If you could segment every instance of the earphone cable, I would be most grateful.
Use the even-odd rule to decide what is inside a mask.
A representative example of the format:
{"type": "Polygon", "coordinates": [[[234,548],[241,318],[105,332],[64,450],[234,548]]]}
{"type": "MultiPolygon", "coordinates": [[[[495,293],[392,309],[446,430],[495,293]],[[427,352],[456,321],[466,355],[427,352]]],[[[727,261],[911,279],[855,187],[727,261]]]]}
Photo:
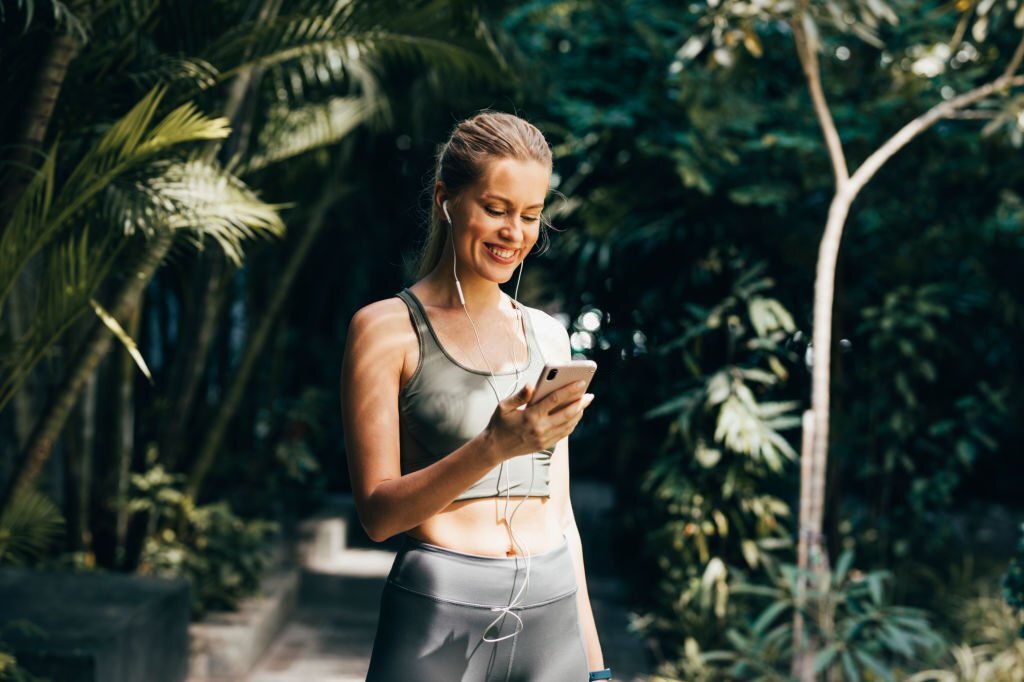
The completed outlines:
{"type": "MultiPolygon", "coordinates": [[[[521,633],[525,626],[520,616],[511,609],[519,605],[529,582],[531,563],[531,554],[525,544],[520,542],[512,527],[515,514],[525,501],[526,495],[522,497],[509,517],[508,509],[511,488],[510,475],[504,459],[499,466],[499,481],[503,472],[505,476],[505,503],[504,512],[508,529],[513,543],[521,553],[525,551],[525,573],[522,585],[509,603],[505,606],[490,609],[500,614],[484,629],[482,640],[493,643],[514,637],[521,633]],[[507,614],[515,618],[517,622],[515,632],[496,638],[488,638],[486,633],[507,614]]],[[[456,270],[457,260],[454,242],[453,227],[449,216],[449,232],[451,240],[453,260],[453,275],[458,293],[466,315],[474,332],[478,348],[490,375],[488,382],[499,403],[503,400],[495,384],[496,377],[484,353],[477,329],[468,311],[456,270]]],[[[526,334],[522,310],[517,298],[523,267],[521,261],[514,294],[510,302],[515,301],[514,308],[517,314],[517,327],[526,334]]],[[[521,374],[514,344],[512,348],[513,362],[516,378],[506,398],[518,390],[521,374]]],[[[531,476],[528,490],[532,490],[535,478],[535,468],[531,462],[531,476]]],[[[515,556],[513,586],[519,569],[518,555],[515,556]]],[[[529,339],[526,340],[529,352],[529,339]]]]}

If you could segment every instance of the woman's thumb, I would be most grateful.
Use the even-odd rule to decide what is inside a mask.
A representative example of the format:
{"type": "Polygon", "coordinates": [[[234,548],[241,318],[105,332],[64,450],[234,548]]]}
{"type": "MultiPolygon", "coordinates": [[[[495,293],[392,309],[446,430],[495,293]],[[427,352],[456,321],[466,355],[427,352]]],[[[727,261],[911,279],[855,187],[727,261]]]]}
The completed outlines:
{"type": "Polygon", "coordinates": [[[532,389],[528,384],[502,402],[510,409],[525,404],[529,399],[532,393],[532,389]]]}

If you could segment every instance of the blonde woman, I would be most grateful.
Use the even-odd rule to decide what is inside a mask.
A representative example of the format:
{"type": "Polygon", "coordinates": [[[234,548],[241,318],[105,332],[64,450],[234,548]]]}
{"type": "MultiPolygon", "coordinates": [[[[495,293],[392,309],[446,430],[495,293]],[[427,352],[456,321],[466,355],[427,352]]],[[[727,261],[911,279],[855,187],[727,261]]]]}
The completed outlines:
{"type": "Polygon", "coordinates": [[[549,315],[521,304],[498,288],[521,267],[541,235],[543,206],[549,190],[552,154],[541,132],[527,121],[510,114],[483,112],[457,124],[437,159],[430,228],[417,282],[391,298],[369,304],[353,315],[343,361],[342,406],[349,469],[360,521],[371,538],[378,541],[405,534],[384,591],[367,680],[373,682],[437,681],[569,682],[612,678],[604,662],[587,592],[580,540],[569,498],[568,438],[594,396],[578,385],[567,386],[534,405],[528,405],[543,364],[568,361],[571,355],[566,329],[549,315]]]}

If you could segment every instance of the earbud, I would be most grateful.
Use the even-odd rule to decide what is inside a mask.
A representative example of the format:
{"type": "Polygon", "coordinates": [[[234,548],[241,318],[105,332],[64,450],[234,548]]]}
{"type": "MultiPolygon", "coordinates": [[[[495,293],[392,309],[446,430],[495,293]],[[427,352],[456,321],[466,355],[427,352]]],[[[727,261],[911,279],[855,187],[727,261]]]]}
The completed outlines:
{"type": "Polygon", "coordinates": [[[449,233],[452,246],[453,264],[453,275],[460,302],[465,309],[465,300],[461,285],[456,272],[456,260],[454,238],[454,234],[450,215],[447,208],[448,200],[445,200],[442,204],[442,208],[450,228],[449,233]]]}

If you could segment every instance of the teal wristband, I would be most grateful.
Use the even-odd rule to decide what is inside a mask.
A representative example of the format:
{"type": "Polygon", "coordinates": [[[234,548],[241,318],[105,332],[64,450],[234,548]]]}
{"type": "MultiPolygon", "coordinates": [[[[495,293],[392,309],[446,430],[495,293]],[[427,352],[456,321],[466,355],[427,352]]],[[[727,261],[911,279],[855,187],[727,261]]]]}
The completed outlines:
{"type": "Polygon", "coordinates": [[[606,668],[601,670],[595,671],[591,671],[589,674],[589,681],[591,682],[595,680],[612,680],[612,673],[610,668],[606,668]]]}

